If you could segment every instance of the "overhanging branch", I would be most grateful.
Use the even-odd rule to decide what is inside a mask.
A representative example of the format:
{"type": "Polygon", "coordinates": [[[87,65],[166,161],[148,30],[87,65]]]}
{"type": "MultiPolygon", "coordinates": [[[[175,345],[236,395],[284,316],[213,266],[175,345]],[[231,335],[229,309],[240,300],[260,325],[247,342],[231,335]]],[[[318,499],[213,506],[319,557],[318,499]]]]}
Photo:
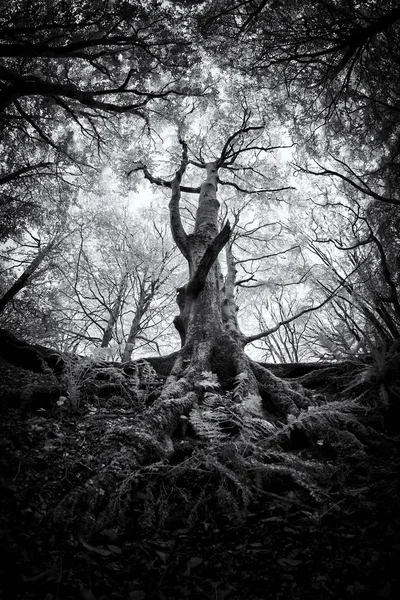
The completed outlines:
{"type": "Polygon", "coordinates": [[[241,187],[237,184],[233,182],[225,181],[218,178],[218,183],[221,185],[225,185],[230,186],[246,194],[272,193],[288,190],[295,190],[296,188],[292,186],[286,186],[278,188],[265,188],[250,190],[252,189],[246,189],[241,187]]]}
{"type": "Polygon", "coordinates": [[[329,169],[324,169],[320,171],[312,171],[312,170],[300,167],[299,170],[304,173],[320,176],[336,177],[341,179],[356,189],[364,194],[369,196],[376,200],[380,201],[384,203],[399,206],[400,204],[400,200],[380,195],[369,188],[364,181],[361,185],[350,178],[339,172],[329,169]]]}
{"type": "MultiPolygon", "coordinates": [[[[172,189],[172,187],[174,180],[165,180],[159,177],[153,176],[149,171],[146,165],[142,163],[137,163],[127,174],[129,177],[133,172],[142,171],[145,178],[151,183],[165,188],[172,189]]],[[[181,192],[196,194],[200,194],[200,186],[196,187],[191,187],[179,185],[181,192]]]]}

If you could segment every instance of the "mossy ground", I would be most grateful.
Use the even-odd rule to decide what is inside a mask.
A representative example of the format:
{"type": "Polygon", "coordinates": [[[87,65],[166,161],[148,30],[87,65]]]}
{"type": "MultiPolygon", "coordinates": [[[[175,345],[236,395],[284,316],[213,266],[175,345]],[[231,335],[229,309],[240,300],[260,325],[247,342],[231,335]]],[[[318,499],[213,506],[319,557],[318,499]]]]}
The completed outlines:
{"type": "MultiPolygon", "coordinates": [[[[142,385],[142,392],[130,401],[126,394],[105,399],[84,399],[76,411],[62,405],[49,410],[35,410],[23,418],[19,408],[4,408],[1,418],[1,443],[0,598],[11,599],[157,600],[196,599],[237,600],[354,598],[363,599],[385,599],[399,597],[398,569],[400,552],[399,436],[385,429],[380,404],[353,411],[349,400],[342,410],[339,401],[305,412],[269,436],[263,431],[255,432],[252,441],[226,425],[221,439],[213,439],[214,431],[208,424],[209,440],[189,428],[184,436],[179,431],[173,440],[175,452],[166,459],[151,461],[130,471],[132,446],[129,432],[138,412],[146,409],[146,387],[142,385]],[[113,518],[103,530],[96,526],[97,511],[108,508],[110,467],[120,469],[113,480],[113,518]],[[67,513],[62,502],[75,497],[67,513]],[[87,501],[82,505],[81,489],[85,489],[87,501]],[[86,529],[80,526],[84,510],[86,529]]],[[[30,374],[4,362],[0,363],[1,379],[9,386],[30,380],[30,374]]],[[[237,414],[235,424],[245,424],[237,414]]]]}

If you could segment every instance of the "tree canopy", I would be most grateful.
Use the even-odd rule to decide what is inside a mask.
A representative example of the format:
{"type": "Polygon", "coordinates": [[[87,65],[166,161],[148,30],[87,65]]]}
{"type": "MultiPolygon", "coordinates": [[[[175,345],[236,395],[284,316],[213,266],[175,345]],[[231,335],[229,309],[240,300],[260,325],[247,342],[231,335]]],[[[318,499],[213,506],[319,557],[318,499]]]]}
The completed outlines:
{"type": "MultiPolygon", "coordinates": [[[[31,314],[53,314],[54,328],[68,309],[50,289],[50,274],[58,246],[57,227],[72,231],[62,242],[76,247],[76,235],[85,235],[82,198],[101,186],[109,186],[117,204],[134,206],[140,196],[153,194],[160,206],[170,203],[172,236],[179,250],[188,261],[192,288],[197,279],[187,246],[196,218],[196,199],[207,163],[216,163],[220,215],[213,225],[217,237],[204,256],[204,277],[224,246],[228,254],[222,262],[222,273],[236,272],[232,292],[239,318],[246,312],[245,335],[267,356],[276,356],[267,338],[280,346],[285,330],[293,353],[312,358],[341,356],[365,351],[368,345],[397,338],[399,325],[396,209],[398,202],[398,76],[399,10],[395,3],[370,2],[364,6],[351,1],[261,2],[149,2],[48,3],[27,1],[10,4],[1,16],[1,116],[3,165],[1,174],[3,259],[1,308],[19,332],[28,306],[31,314]],[[29,294],[34,281],[48,307],[30,304],[29,294]],[[334,343],[318,330],[330,325],[344,332],[334,343]],[[301,328],[301,340],[289,333],[290,327],[301,328]],[[353,313],[354,324],[350,324],[344,305],[353,313]],[[171,200],[161,200],[170,189],[171,200]]],[[[75,290],[75,302],[82,307],[82,293],[88,297],[95,291],[82,292],[59,265],[56,275],[75,290]]],[[[73,269],[76,273],[89,258],[82,250],[73,269]]],[[[91,306],[89,319],[95,328],[100,326],[91,306]]],[[[104,268],[110,268],[110,256],[103,252],[104,268]]],[[[102,304],[111,293],[111,287],[101,293],[102,304]]]]}

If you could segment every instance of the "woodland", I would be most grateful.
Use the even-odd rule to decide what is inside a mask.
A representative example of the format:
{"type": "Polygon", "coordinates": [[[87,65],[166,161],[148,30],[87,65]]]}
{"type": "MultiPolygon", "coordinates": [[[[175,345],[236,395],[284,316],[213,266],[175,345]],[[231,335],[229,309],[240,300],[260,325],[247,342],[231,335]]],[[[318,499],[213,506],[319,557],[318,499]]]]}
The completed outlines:
{"type": "Polygon", "coordinates": [[[400,501],[400,4],[395,0],[2,0],[0,15],[0,520],[0,600],[148,600],[387,599],[399,597],[400,501]]]}

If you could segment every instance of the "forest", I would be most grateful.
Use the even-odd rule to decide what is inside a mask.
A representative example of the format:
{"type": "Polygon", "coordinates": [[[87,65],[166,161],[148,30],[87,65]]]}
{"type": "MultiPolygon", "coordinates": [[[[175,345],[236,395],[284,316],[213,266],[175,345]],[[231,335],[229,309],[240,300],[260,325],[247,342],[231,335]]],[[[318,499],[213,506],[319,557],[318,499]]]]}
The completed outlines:
{"type": "Polygon", "coordinates": [[[391,599],[399,596],[400,508],[400,4],[392,0],[2,0],[0,16],[0,576],[0,600],[160,600],[391,599]]]}

